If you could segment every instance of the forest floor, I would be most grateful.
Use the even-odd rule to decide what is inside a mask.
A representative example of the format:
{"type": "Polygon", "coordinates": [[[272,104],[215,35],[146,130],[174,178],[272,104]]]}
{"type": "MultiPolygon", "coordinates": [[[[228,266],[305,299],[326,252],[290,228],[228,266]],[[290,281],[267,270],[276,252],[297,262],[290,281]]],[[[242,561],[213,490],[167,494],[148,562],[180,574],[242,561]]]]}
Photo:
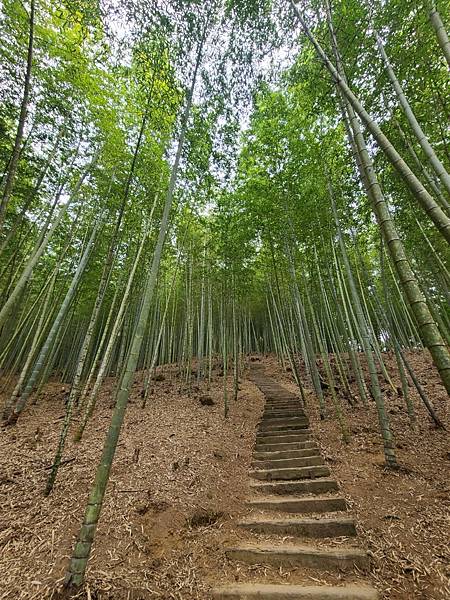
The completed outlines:
{"type": "MultiPolygon", "coordinates": [[[[248,535],[238,532],[235,523],[245,513],[244,502],[248,494],[248,475],[256,426],[265,400],[257,388],[243,374],[237,403],[231,401],[228,419],[223,419],[223,383],[216,368],[210,391],[193,385],[191,392],[181,383],[173,367],[161,368],[165,380],[153,382],[153,392],[145,408],[141,408],[142,373],[137,376],[118,448],[83,592],[79,596],[91,600],[208,600],[211,583],[256,580],[315,583],[318,574],[297,570],[289,572],[228,562],[222,548],[248,535]],[[206,393],[215,405],[202,405],[206,393]]],[[[445,600],[450,597],[450,529],[450,444],[448,432],[435,429],[413,391],[419,424],[414,432],[410,429],[402,398],[386,384],[385,390],[401,468],[395,472],[385,469],[374,405],[350,409],[344,399],[344,408],[352,438],[348,445],[343,444],[335,419],[320,420],[312,391],[307,392],[311,426],[359,524],[359,540],[372,556],[372,566],[369,578],[387,600],[445,600]]],[[[29,407],[15,427],[0,430],[0,600],[46,600],[55,596],[61,585],[81,519],[111,413],[110,403],[115,383],[111,378],[103,387],[97,409],[80,443],[74,443],[70,435],[60,472],[53,492],[47,499],[43,495],[64,412],[65,385],[48,383],[38,403],[29,407]]],[[[410,358],[442,421],[450,430],[450,404],[427,357],[420,353],[410,353],[410,358]]],[[[261,359],[267,374],[291,390],[295,390],[290,372],[283,371],[272,356],[261,359]]],[[[392,357],[385,358],[395,386],[397,381],[392,357]]],[[[331,575],[325,580],[340,582],[341,574],[331,575]]]]}

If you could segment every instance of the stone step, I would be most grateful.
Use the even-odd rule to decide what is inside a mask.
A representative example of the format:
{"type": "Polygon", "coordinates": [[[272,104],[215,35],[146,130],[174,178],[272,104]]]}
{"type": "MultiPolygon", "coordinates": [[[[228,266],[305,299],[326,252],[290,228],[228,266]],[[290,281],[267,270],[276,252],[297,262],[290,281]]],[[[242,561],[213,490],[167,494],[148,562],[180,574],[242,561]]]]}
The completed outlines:
{"type": "Polygon", "coordinates": [[[357,548],[322,548],[306,545],[282,545],[278,546],[262,544],[244,544],[240,546],[225,548],[225,552],[228,558],[250,564],[280,566],[285,568],[290,567],[302,567],[326,570],[332,568],[342,570],[357,568],[365,571],[369,566],[369,559],[365,552],[357,548]]]}
{"type": "Polygon", "coordinates": [[[252,466],[256,469],[260,469],[264,470],[273,469],[297,467],[316,466],[323,465],[324,463],[322,456],[318,455],[319,456],[314,456],[284,459],[268,460],[256,460],[252,462],[252,466]]]}
{"type": "Polygon", "coordinates": [[[298,433],[303,435],[306,429],[308,429],[308,425],[295,425],[293,426],[285,426],[281,429],[276,428],[274,429],[265,429],[261,431],[257,429],[257,437],[264,437],[276,435],[286,435],[284,434],[290,435],[298,433]]]}
{"type": "MultiPolygon", "coordinates": [[[[301,417],[289,417],[289,419],[299,419],[293,423],[288,423],[283,425],[283,423],[271,423],[275,419],[263,417],[259,422],[259,426],[264,425],[263,430],[268,426],[278,427],[282,426],[286,429],[290,429],[293,427],[308,427],[309,423],[308,419],[301,417]]],[[[277,417],[278,420],[281,417],[277,417]]]]}
{"type": "Polygon", "coordinates": [[[297,396],[285,396],[277,398],[268,398],[266,395],[266,400],[265,404],[266,406],[274,404],[300,404],[300,406],[303,406],[301,399],[297,396]]]}
{"type": "Polygon", "coordinates": [[[299,433],[287,433],[280,434],[277,432],[272,435],[264,436],[257,436],[256,443],[258,446],[260,445],[282,443],[303,442],[311,440],[311,432],[308,428],[299,433]]]}
{"type": "Polygon", "coordinates": [[[320,450],[317,446],[316,448],[308,448],[301,450],[284,451],[276,452],[255,452],[253,455],[254,460],[279,460],[286,459],[307,457],[320,455],[320,450]]]}
{"type": "Polygon", "coordinates": [[[298,424],[295,428],[291,429],[256,429],[256,436],[257,442],[266,438],[273,437],[279,438],[296,435],[312,435],[313,433],[311,429],[306,425],[303,427],[299,427],[298,424]]]}
{"type": "Polygon", "coordinates": [[[291,398],[293,399],[288,399],[276,401],[266,401],[264,405],[265,408],[270,408],[284,406],[294,406],[299,408],[303,410],[305,410],[305,408],[302,404],[300,400],[296,398],[291,398]]]}
{"type": "Polygon", "coordinates": [[[266,420],[274,418],[284,418],[297,417],[302,419],[307,420],[305,415],[301,412],[297,410],[289,410],[263,411],[263,420],[266,420]]]}
{"type": "Polygon", "coordinates": [[[274,401],[286,399],[298,399],[299,397],[298,395],[285,389],[281,387],[276,388],[272,388],[264,386],[258,386],[261,390],[268,400],[274,400],[274,401]]]}
{"type": "Polygon", "coordinates": [[[264,423],[268,425],[283,425],[283,423],[275,423],[276,420],[283,421],[291,421],[291,423],[285,423],[289,425],[296,422],[291,419],[295,419],[298,421],[304,421],[305,423],[309,423],[309,420],[307,416],[297,412],[298,411],[288,411],[285,413],[283,413],[278,410],[273,412],[264,412],[261,417],[260,423],[264,423]]]}
{"type": "Polygon", "coordinates": [[[288,397],[299,398],[299,393],[291,391],[281,386],[274,387],[270,387],[264,386],[264,394],[268,397],[275,398],[273,399],[288,397]]]}
{"type": "Polygon", "coordinates": [[[258,584],[250,583],[234,584],[219,587],[212,589],[212,596],[214,600],[379,600],[378,592],[375,589],[368,586],[353,585],[339,586],[307,586],[283,584],[258,584]]]}
{"type": "Polygon", "coordinates": [[[288,415],[284,416],[277,413],[273,415],[263,415],[260,421],[260,424],[273,425],[286,425],[307,423],[310,421],[306,417],[296,414],[288,415]]]}
{"type": "Polygon", "coordinates": [[[309,427],[309,421],[305,419],[297,419],[291,423],[284,423],[286,424],[275,422],[273,424],[271,419],[263,419],[258,423],[258,428],[260,432],[271,431],[276,431],[289,430],[297,428],[303,429],[309,427]]]}
{"type": "Polygon", "coordinates": [[[301,398],[295,394],[288,392],[280,392],[276,393],[270,392],[265,392],[262,390],[266,399],[266,403],[273,402],[293,402],[291,401],[301,402],[301,398]]]}
{"type": "Polygon", "coordinates": [[[301,442],[267,443],[259,443],[259,440],[255,448],[255,452],[269,452],[276,451],[295,450],[316,447],[317,445],[316,441],[311,439],[306,440],[301,442]]]}
{"type": "Polygon", "coordinates": [[[285,468],[262,470],[253,470],[249,472],[250,476],[256,479],[269,481],[274,480],[291,480],[329,476],[330,474],[330,469],[325,465],[318,466],[285,468]]]}
{"type": "Polygon", "coordinates": [[[261,390],[264,394],[268,400],[274,401],[287,399],[299,399],[299,396],[295,393],[287,390],[283,388],[279,387],[280,388],[265,388],[261,390]]]}
{"type": "Polygon", "coordinates": [[[305,413],[305,408],[297,400],[293,400],[289,402],[288,401],[284,402],[266,402],[264,405],[264,410],[281,410],[287,408],[294,408],[297,410],[301,410],[305,413]]]}
{"type": "Polygon", "coordinates": [[[290,426],[275,426],[274,428],[266,429],[268,428],[261,429],[257,429],[256,433],[258,437],[264,437],[278,435],[287,435],[304,434],[306,429],[313,433],[309,429],[309,425],[306,423],[304,424],[298,424],[290,426]]]}
{"type": "Polygon", "coordinates": [[[307,415],[302,410],[297,407],[281,407],[279,408],[267,409],[267,408],[263,410],[263,413],[273,416],[281,413],[281,417],[278,418],[283,418],[283,414],[287,417],[294,417],[307,418],[307,415]],[[290,415],[286,413],[295,413],[290,415]]]}
{"type": "Polygon", "coordinates": [[[302,403],[301,399],[297,396],[292,396],[286,395],[280,396],[277,398],[269,398],[266,393],[265,395],[264,393],[266,400],[266,405],[269,404],[288,404],[292,402],[296,402],[298,404],[302,404],[302,403]]]}
{"type": "Polygon", "coordinates": [[[299,395],[292,394],[288,393],[274,394],[269,393],[265,393],[264,396],[265,396],[266,404],[275,403],[292,402],[296,402],[301,404],[301,399],[299,395]]]}
{"type": "Polygon", "coordinates": [[[272,410],[293,409],[300,410],[304,412],[306,408],[298,400],[293,398],[294,399],[280,401],[276,402],[266,401],[264,404],[264,410],[272,410]]]}
{"type": "Polygon", "coordinates": [[[267,405],[271,402],[301,402],[301,398],[295,394],[278,392],[278,394],[268,392],[263,394],[265,395],[267,405]]]}
{"type": "Polygon", "coordinates": [[[291,400],[275,401],[266,401],[264,405],[264,410],[278,410],[282,408],[294,408],[300,410],[305,411],[305,407],[296,399],[289,399],[291,400]]]}
{"type": "Polygon", "coordinates": [[[337,496],[330,496],[316,495],[308,497],[284,496],[276,496],[256,497],[247,501],[247,505],[251,508],[276,512],[303,513],[316,513],[339,512],[348,510],[345,498],[337,496]]]}
{"type": "Polygon", "coordinates": [[[299,410],[290,409],[285,411],[278,410],[270,411],[263,411],[263,414],[261,416],[261,421],[270,421],[278,419],[288,420],[295,419],[300,419],[304,421],[309,421],[308,416],[298,411],[299,410]]]}
{"type": "Polygon", "coordinates": [[[297,424],[294,429],[290,428],[286,429],[284,428],[266,429],[267,428],[262,429],[258,428],[256,431],[257,438],[260,439],[268,437],[279,437],[305,435],[312,435],[312,431],[307,424],[301,425],[297,424]]]}
{"type": "MultiPolygon", "coordinates": [[[[321,494],[327,492],[337,491],[339,487],[336,481],[328,478],[319,478],[311,480],[294,481],[258,482],[250,482],[250,489],[255,492],[269,495],[276,495],[272,500],[277,500],[276,496],[293,494],[321,494]]],[[[298,512],[312,512],[304,509],[308,506],[301,505],[305,508],[298,512]]],[[[300,497],[296,500],[302,500],[300,497]]],[[[275,507],[274,510],[280,510],[275,507]]]]}
{"type": "Polygon", "coordinates": [[[280,418],[270,418],[261,420],[259,425],[261,430],[262,429],[272,426],[281,425],[294,425],[303,424],[308,421],[304,418],[298,417],[280,418]]]}
{"type": "Polygon", "coordinates": [[[238,522],[238,527],[260,533],[269,534],[285,535],[297,537],[306,537],[321,538],[345,536],[347,537],[356,536],[356,529],[354,520],[348,517],[321,519],[316,519],[296,517],[290,517],[282,519],[272,519],[252,517],[238,522]]]}

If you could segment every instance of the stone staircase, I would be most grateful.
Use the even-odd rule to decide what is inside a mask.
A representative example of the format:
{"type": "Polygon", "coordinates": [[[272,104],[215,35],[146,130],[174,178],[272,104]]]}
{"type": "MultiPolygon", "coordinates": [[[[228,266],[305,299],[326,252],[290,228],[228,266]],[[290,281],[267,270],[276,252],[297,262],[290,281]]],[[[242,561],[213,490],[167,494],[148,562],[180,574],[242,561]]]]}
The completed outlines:
{"type": "MultiPolygon", "coordinates": [[[[309,426],[308,418],[298,398],[259,371],[254,371],[253,380],[266,397],[266,404],[256,437],[250,488],[254,494],[247,503],[254,513],[237,524],[245,531],[266,536],[279,536],[281,542],[269,544],[258,540],[225,549],[228,559],[253,565],[268,565],[287,569],[292,568],[316,569],[323,580],[327,573],[335,570],[339,573],[350,572],[358,576],[369,568],[369,558],[363,550],[346,542],[335,545],[314,544],[314,540],[333,538],[353,538],[357,535],[354,519],[346,515],[347,503],[339,493],[337,482],[330,477],[330,470],[324,462],[309,426]],[[296,541],[285,541],[287,537],[296,541]]],[[[212,595],[215,600],[377,600],[379,597],[375,589],[366,584],[356,585],[352,582],[348,585],[302,585],[255,583],[236,583],[215,588],[212,595]]]]}

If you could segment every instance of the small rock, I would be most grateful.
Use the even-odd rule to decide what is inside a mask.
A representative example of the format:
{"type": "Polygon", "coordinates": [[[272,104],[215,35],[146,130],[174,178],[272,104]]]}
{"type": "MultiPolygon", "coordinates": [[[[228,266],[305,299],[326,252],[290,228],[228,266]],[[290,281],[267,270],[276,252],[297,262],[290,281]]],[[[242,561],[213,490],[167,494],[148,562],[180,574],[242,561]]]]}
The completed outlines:
{"type": "Polygon", "coordinates": [[[193,528],[205,527],[207,526],[214,525],[223,515],[223,513],[209,510],[201,509],[196,509],[192,515],[187,519],[187,523],[188,527],[193,528]]]}
{"type": "Polygon", "coordinates": [[[139,503],[136,507],[135,511],[136,509],[137,514],[141,515],[145,515],[148,512],[149,508],[148,504],[144,503],[139,503]]]}
{"type": "Polygon", "coordinates": [[[213,452],[214,457],[222,459],[224,458],[224,456],[222,452],[215,450],[213,452]]]}
{"type": "Polygon", "coordinates": [[[206,406],[213,406],[215,403],[211,397],[212,396],[207,395],[203,395],[199,398],[201,405],[206,406]]]}
{"type": "Polygon", "coordinates": [[[6,475],[1,475],[0,478],[0,485],[5,484],[5,485],[10,484],[15,484],[16,482],[14,479],[10,478],[6,475]]]}

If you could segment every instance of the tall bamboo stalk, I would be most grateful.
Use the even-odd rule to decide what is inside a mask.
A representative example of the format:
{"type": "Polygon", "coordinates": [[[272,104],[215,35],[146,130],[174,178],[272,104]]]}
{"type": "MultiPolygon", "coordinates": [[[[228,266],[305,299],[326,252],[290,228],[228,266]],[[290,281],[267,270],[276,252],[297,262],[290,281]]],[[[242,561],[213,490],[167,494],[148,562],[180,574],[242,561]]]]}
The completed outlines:
{"type": "Polygon", "coordinates": [[[153,297],[163,249],[169,223],[169,218],[178,174],[178,170],[192,104],[194,90],[206,35],[206,25],[199,45],[191,84],[182,121],[180,136],[163,209],[158,237],[149,274],[146,282],[141,306],[125,367],[118,388],[116,402],[109,429],[106,435],[101,458],[97,470],[94,483],[90,493],[84,519],[65,579],[66,587],[80,586],[83,582],[105,494],[110,472],[127,406],[134,375],[140,352],[153,297]]]}
{"type": "MultiPolygon", "coordinates": [[[[416,319],[420,336],[424,344],[428,349],[446,390],[450,395],[450,355],[446,344],[435,322],[406,255],[402,242],[376,176],[372,161],[368,152],[366,143],[352,104],[346,95],[342,93],[341,98],[343,105],[343,117],[347,124],[350,145],[353,149],[359,171],[374,213],[388,249],[406,298],[416,319]]],[[[346,79],[332,24],[328,1],[326,2],[329,26],[332,37],[332,41],[339,72],[338,77],[342,80],[346,79]]]]}
{"type": "Polygon", "coordinates": [[[367,129],[372,135],[393,166],[403,178],[410,189],[413,195],[448,243],[450,243],[450,220],[408,166],[378,125],[370,116],[364,108],[360,101],[347,84],[346,79],[334,66],[312,32],[303,15],[298,9],[294,0],[289,0],[301,25],[304,32],[312,44],[317,54],[329,72],[337,86],[354,112],[358,114],[367,129]]]}

